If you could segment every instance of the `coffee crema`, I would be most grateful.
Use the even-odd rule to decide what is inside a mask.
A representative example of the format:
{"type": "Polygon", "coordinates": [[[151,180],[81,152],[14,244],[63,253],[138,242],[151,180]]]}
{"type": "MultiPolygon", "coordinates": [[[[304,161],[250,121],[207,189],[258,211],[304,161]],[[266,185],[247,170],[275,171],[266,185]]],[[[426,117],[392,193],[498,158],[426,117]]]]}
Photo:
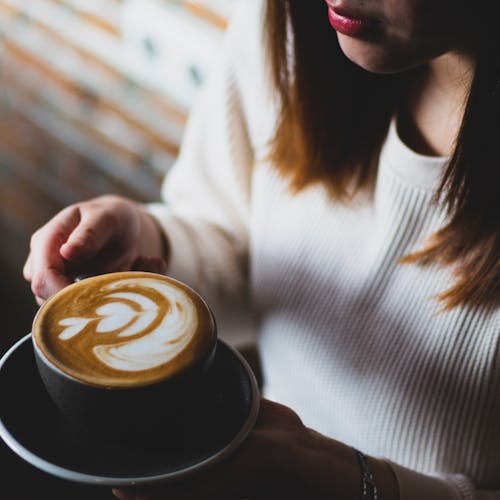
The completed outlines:
{"type": "Polygon", "coordinates": [[[216,340],[216,328],[212,313],[201,297],[187,286],[171,278],[150,273],[136,272],[123,272],[102,275],[86,279],[68,286],[51,298],[41,307],[34,320],[33,331],[34,340],[48,361],[65,373],[79,380],[98,386],[119,387],[142,386],[176,376],[204,361],[214,348],[216,340]]]}

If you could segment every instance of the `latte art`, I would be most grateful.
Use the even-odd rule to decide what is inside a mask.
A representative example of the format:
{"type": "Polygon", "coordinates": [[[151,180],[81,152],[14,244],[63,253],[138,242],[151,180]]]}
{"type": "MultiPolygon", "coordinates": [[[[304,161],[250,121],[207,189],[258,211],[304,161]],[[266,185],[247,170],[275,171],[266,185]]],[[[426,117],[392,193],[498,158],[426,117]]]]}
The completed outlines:
{"type": "Polygon", "coordinates": [[[170,308],[164,312],[163,307],[140,292],[118,292],[103,296],[103,300],[113,300],[97,308],[96,312],[97,316],[93,318],[82,318],[74,317],[62,319],[59,324],[66,327],[58,337],[63,340],[70,340],[91,324],[96,333],[115,333],[117,340],[116,344],[95,345],[92,350],[98,360],[106,365],[117,370],[138,371],[157,367],[169,361],[188,344],[194,333],[197,322],[196,310],[187,293],[169,284],[160,283],[156,280],[145,278],[138,280],[122,280],[104,287],[110,290],[118,289],[132,285],[144,289],[150,288],[160,292],[162,300],[168,301],[170,308]],[[120,341],[120,337],[134,337],[130,340],[120,341]]]}
{"type": "Polygon", "coordinates": [[[172,279],[147,273],[117,273],[87,279],[68,287],[42,307],[35,321],[34,328],[35,339],[47,358],[64,371],[85,381],[99,384],[120,385],[143,384],[181,371],[207,354],[215,342],[215,327],[210,311],[201,298],[186,286],[172,279]]]}

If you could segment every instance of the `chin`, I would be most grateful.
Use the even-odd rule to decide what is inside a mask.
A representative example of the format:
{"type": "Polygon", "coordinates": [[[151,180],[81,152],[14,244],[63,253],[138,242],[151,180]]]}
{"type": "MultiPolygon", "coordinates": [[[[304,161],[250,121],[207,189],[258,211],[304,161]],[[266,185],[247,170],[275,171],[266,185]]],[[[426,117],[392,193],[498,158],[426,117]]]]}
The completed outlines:
{"type": "Polygon", "coordinates": [[[339,45],[345,56],[352,62],[361,68],[369,72],[381,74],[389,74],[398,73],[419,65],[419,63],[407,57],[403,57],[399,51],[391,50],[381,43],[374,41],[366,41],[338,34],[339,45]]]}

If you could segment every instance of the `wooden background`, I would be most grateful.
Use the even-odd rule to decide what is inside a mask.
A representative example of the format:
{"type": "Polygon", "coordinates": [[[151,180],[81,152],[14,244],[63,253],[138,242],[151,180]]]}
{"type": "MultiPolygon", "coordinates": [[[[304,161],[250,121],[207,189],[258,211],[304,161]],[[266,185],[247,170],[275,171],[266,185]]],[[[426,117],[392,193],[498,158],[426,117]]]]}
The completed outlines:
{"type": "Polygon", "coordinates": [[[235,0],[0,0],[0,315],[3,326],[0,338],[0,355],[18,338],[28,332],[36,309],[30,292],[21,275],[22,266],[27,255],[30,235],[60,209],[70,203],[104,193],[118,193],[144,201],[158,200],[161,180],[176,157],[188,110],[200,86],[207,76],[235,0]]]}

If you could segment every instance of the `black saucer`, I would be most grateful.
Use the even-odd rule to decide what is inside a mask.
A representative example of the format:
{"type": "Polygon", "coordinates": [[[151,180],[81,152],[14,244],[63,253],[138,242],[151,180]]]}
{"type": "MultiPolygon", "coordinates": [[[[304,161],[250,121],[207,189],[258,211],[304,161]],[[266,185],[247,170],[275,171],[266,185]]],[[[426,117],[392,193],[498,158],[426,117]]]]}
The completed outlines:
{"type": "Polygon", "coordinates": [[[157,439],[139,444],[135,442],[114,442],[93,438],[76,431],[63,418],[48,395],[39,377],[34,358],[31,335],[27,335],[13,346],[0,361],[0,436],[15,453],[34,466],[48,473],[61,478],[85,483],[116,486],[152,483],[179,479],[207,467],[220,460],[236,449],[250,432],[256,420],[259,406],[259,393],[254,376],[247,364],[239,354],[223,342],[218,341],[214,365],[206,380],[205,395],[203,408],[175,430],[174,439],[171,431],[157,439]]]}

